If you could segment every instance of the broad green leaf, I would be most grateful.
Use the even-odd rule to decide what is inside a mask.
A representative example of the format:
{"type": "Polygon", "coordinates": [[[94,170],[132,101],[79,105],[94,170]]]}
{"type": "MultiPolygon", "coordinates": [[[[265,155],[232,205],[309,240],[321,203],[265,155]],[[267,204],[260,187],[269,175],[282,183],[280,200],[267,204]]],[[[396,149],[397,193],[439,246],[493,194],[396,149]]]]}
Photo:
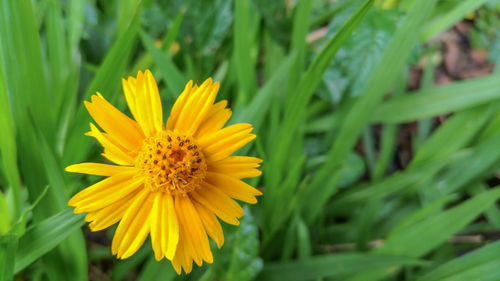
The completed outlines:
{"type": "Polygon", "coordinates": [[[277,280],[300,281],[312,280],[316,278],[333,277],[343,277],[363,270],[381,268],[388,272],[390,267],[404,265],[422,265],[426,262],[403,256],[395,256],[379,254],[343,253],[341,254],[333,254],[313,257],[303,260],[291,262],[273,263],[265,264],[264,269],[257,280],[277,280]]]}
{"type": "Polygon", "coordinates": [[[19,244],[15,259],[15,272],[17,273],[55,247],[62,241],[75,231],[84,225],[83,215],[76,215],[71,211],[64,211],[31,226],[19,240],[19,244]]]}

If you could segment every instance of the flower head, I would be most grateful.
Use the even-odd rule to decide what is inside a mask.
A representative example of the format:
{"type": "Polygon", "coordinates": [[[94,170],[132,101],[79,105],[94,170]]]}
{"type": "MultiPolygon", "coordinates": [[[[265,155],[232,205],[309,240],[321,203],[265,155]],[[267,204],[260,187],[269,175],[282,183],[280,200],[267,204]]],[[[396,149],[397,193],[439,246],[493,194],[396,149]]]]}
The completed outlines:
{"type": "Polygon", "coordinates": [[[163,123],[163,111],[157,85],[150,71],[146,69],[145,73],[139,72],[137,78],[123,79],[123,89],[127,103],[134,120],[122,113],[104,99],[99,93],[91,97],[91,102],[85,102],[86,108],[101,130],[91,123],[88,135],[97,139],[104,148],[103,156],[116,165],[93,163],[82,163],[69,166],[66,171],[108,177],[72,196],[68,205],[75,207],[75,213],[87,213],[86,218],[92,231],[99,231],[119,222],[112,243],[112,253],[121,259],[129,258],[140,248],[149,234],[156,259],[168,258],[179,275],[182,267],[187,274],[191,271],[193,259],[200,267],[203,262],[213,263],[213,259],[207,234],[213,239],[220,249],[225,239],[218,219],[237,226],[244,211],[234,199],[249,203],[257,203],[256,197],[262,193],[240,179],[259,176],[259,158],[243,156],[231,156],[231,154],[255,138],[250,124],[239,124],[223,127],[232,114],[225,100],[214,104],[220,83],[208,79],[199,87],[190,81],[173,106],[167,122],[163,123]]]}

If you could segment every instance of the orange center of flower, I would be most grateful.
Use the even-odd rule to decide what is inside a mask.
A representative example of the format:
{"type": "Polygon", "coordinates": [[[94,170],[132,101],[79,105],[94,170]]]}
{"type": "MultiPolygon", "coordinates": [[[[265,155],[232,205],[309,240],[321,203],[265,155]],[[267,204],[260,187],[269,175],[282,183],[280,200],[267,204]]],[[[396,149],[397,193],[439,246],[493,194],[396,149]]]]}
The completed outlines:
{"type": "Polygon", "coordinates": [[[136,167],[141,170],[146,179],[146,184],[154,191],[168,192],[174,195],[181,194],[185,194],[198,188],[205,177],[207,169],[207,165],[202,152],[193,141],[193,138],[173,132],[168,130],[160,133],[153,137],[149,137],[145,139],[136,159],[136,167]]]}

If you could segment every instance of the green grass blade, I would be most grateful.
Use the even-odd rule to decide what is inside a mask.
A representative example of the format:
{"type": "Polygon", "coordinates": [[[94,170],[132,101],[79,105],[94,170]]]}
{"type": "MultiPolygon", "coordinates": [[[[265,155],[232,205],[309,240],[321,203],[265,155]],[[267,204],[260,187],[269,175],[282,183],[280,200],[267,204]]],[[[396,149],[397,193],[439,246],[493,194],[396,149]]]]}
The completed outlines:
{"type": "Polygon", "coordinates": [[[474,11],[489,0],[465,0],[463,1],[456,1],[458,4],[450,10],[447,9],[445,13],[441,15],[439,15],[425,26],[423,31],[421,34],[421,41],[425,42],[440,33],[452,27],[456,23],[465,17],[468,13],[474,11]]]}
{"type": "Polygon", "coordinates": [[[234,52],[234,64],[240,92],[238,96],[240,104],[246,104],[249,99],[254,95],[257,89],[255,66],[255,62],[253,58],[252,50],[253,44],[253,29],[251,20],[252,12],[254,11],[249,0],[234,1],[234,32],[233,36],[234,52]]]}
{"type": "Polygon", "coordinates": [[[490,103],[500,99],[500,77],[496,74],[488,76],[454,83],[449,85],[422,90],[418,92],[394,98],[380,105],[373,114],[372,122],[398,123],[409,122],[425,118],[448,114],[457,111],[483,104],[490,103]]]}
{"type": "Polygon", "coordinates": [[[384,51],[381,60],[372,73],[361,95],[349,112],[343,122],[342,127],[331,149],[328,154],[326,163],[318,170],[311,182],[309,189],[309,194],[305,196],[301,205],[305,208],[306,215],[305,218],[309,223],[318,215],[321,209],[331,195],[336,190],[337,182],[331,176],[331,172],[339,169],[341,165],[355,144],[361,132],[369,121],[374,110],[377,104],[381,102],[384,96],[394,84],[395,80],[409,57],[411,51],[417,42],[417,38],[414,35],[418,33],[422,24],[433,9],[436,0],[428,0],[426,1],[414,1],[408,13],[408,14],[396,32],[392,40],[384,51]],[[316,204],[309,204],[306,202],[316,202],[316,204]]]}
{"type": "Polygon", "coordinates": [[[275,96],[279,94],[280,89],[286,82],[288,80],[289,70],[296,57],[296,53],[291,53],[287,58],[283,60],[271,79],[261,88],[249,104],[234,114],[235,116],[231,119],[231,123],[247,122],[251,121],[256,130],[260,128],[262,123],[268,112],[272,101],[275,96]]]}
{"type": "Polygon", "coordinates": [[[492,104],[466,110],[458,113],[450,118],[436,130],[426,142],[420,147],[410,165],[415,166],[422,165],[430,159],[438,159],[447,158],[454,153],[468,144],[472,139],[476,137],[481,128],[486,124],[491,117],[495,109],[496,105],[492,104]]]}
{"type": "Polygon", "coordinates": [[[71,56],[77,51],[77,47],[81,38],[84,29],[85,11],[85,6],[86,0],[71,0],[69,5],[68,20],[68,46],[71,56]]]}
{"type": "Polygon", "coordinates": [[[6,235],[4,236],[0,236],[0,280],[9,281],[13,279],[14,271],[14,259],[12,258],[15,254],[17,249],[18,239],[15,235],[6,235]]]}
{"type": "Polygon", "coordinates": [[[157,65],[161,75],[165,81],[168,88],[173,96],[171,98],[176,98],[182,91],[184,87],[188,80],[184,76],[170,58],[154,45],[154,40],[146,33],[140,30],[140,35],[142,42],[148,51],[152,56],[155,64],[157,65]]]}
{"type": "Polygon", "coordinates": [[[3,170],[7,178],[13,197],[13,203],[9,212],[11,221],[15,221],[20,216],[22,207],[21,196],[21,183],[17,160],[17,147],[16,142],[14,121],[9,104],[6,85],[2,65],[0,65],[0,131],[2,132],[2,136],[0,139],[0,148],[3,170]]]}
{"type": "Polygon", "coordinates": [[[2,53],[1,57],[7,81],[7,87],[10,93],[9,95],[12,99],[12,103],[16,109],[13,115],[17,116],[25,113],[27,106],[31,109],[41,130],[47,138],[52,144],[53,136],[53,127],[54,113],[51,109],[50,103],[53,98],[49,92],[45,78],[45,67],[43,63],[41,44],[34,12],[34,8],[31,1],[27,0],[21,0],[17,1],[3,1],[0,5],[0,42],[2,42],[0,49],[2,53]]]}
{"type": "Polygon", "coordinates": [[[257,280],[277,280],[300,281],[312,280],[316,278],[329,277],[342,277],[346,275],[355,273],[364,270],[378,268],[387,268],[398,265],[421,265],[425,263],[419,260],[402,256],[380,255],[372,254],[346,253],[344,254],[336,254],[317,256],[304,260],[291,262],[275,263],[265,264],[263,271],[257,280]]]}
{"type": "Polygon", "coordinates": [[[174,21],[172,26],[169,30],[162,43],[161,50],[164,52],[168,52],[173,43],[177,37],[179,33],[181,26],[182,21],[183,21],[186,10],[182,9],[177,15],[174,21]]]}
{"type": "Polygon", "coordinates": [[[437,215],[432,214],[426,219],[403,229],[395,233],[389,235],[383,247],[379,248],[378,252],[389,254],[404,255],[412,257],[419,257],[426,254],[437,246],[445,242],[448,238],[461,230],[500,198],[500,188],[496,188],[478,195],[453,208],[447,210],[437,215]]]}
{"type": "MultiPolygon", "coordinates": [[[[140,23],[140,7],[139,5],[129,27],[123,35],[115,42],[97,71],[86,91],[83,99],[88,100],[90,96],[98,91],[104,95],[107,100],[116,100],[118,90],[121,86],[121,78],[126,75],[126,69],[129,59],[136,44],[140,23]]],[[[92,143],[81,136],[88,130],[89,116],[82,103],[79,107],[77,112],[70,125],[71,130],[68,136],[68,140],[64,151],[70,153],[64,153],[64,164],[79,162],[83,161],[92,143]]]]}
{"type": "Polygon", "coordinates": [[[79,228],[84,225],[83,215],[76,215],[71,211],[64,211],[53,216],[30,227],[24,235],[20,238],[18,250],[15,257],[15,273],[17,273],[55,247],[62,241],[79,228]]]}
{"type": "Polygon", "coordinates": [[[456,259],[454,259],[440,266],[417,280],[420,281],[445,281],[457,280],[455,281],[464,280],[480,280],[484,281],[489,280],[493,281],[500,279],[500,272],[497,270],[500,265],[500,258],[498,254],[500,251],[500,241],[487,245],[466,255],[456,259]]]}
{"type": "MultiPolygon", "coordinates": [[[[272,173],[277,180],[281,180],[281,171],[289,152],[289,148],[292,143],[301,119],[304,115],[306,106],[320,83],[324,73],[332,60],[338,51],[347,40],[366,15],[373,4],[374,0],[366,0],[363,4],[327,43],[321,51],[315,58],[302,77],[295,91],[290,92],[291,94],[290,99],[286,106],[284,119],[280,126],[279,136],[275,144],[275,151],[270,164],[272,167],[272,173]]],[[[272,185],[277,186],[278,182],[272,185]]]]}

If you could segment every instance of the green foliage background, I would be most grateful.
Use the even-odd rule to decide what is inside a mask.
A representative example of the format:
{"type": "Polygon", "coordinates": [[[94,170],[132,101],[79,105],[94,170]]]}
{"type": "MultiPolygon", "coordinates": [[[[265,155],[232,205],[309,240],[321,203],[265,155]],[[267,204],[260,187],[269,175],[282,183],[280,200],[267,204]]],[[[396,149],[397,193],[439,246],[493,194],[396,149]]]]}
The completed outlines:
{"type": "Polygon", "coordinates": [[[441,47],[435,38],[475,11],[470,37],[471,47],[489,49],[489,62],[500,61],[500,8],[498,0],[281,0],[277,1],[255,0],[141,0],[0,0],[0,257],[0,280],[345,280],[500,280],[500,242],[494,242],[500,228],[499,190],[495,177],[500,168],[500,77],[497,71],[482,77],[434,86],[434,75],[441,62],[441,47]],[[64,173],[64,166],[84,161],[102,161],[97,144],[83,135],[90,119],[81,102],[98,91],[120,109],[126,108],[121,89],[121,78],[150,68],[158,81],[166,114],[188,80],[199,82],[210,76],[222,83],[219,99],[229,99],[234,113],[230,122],[251,122],[259,138],[241,151],[264,158],[262,177],[249,181],[264,191],[258,205],[246,207],[241,227],[224,226],[226,242],[221,250],[214,250],[215,262],[196,269],[189,275],[177,276],[168,261],[156,262],[148,241],[134,257],[119,262],[111,254],[108,243],[114,228],[100,234],[101,243],[89,232],[81,215],[74,215],[67,205],[69,197],[98,178],[64,173]],[[409,122],[419,129],[411,136],[411,161],[403,168],[396,163],[398,133],[409,122]],[[407,83],[411,66],[424,63],[420,89],[410,91],[407,83]],[[437,116],[446,116],[446,121],[434,129],[432,119],[437,116]],[[309,33],[320,30],[319,40],[305,41],[309,33]]]}

